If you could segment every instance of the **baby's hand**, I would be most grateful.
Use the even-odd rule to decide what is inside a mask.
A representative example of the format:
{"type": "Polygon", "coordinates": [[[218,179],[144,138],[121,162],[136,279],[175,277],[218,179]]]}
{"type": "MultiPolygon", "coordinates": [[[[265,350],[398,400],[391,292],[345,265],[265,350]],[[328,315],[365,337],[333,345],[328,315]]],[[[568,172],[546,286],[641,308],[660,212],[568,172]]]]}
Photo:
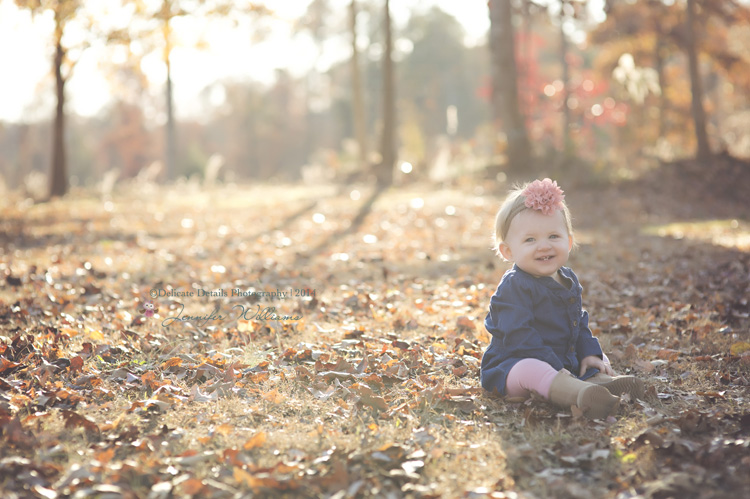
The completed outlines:
{"type": "Polygon", "coordinates": [[[614,376],[614,372],[611,367],[611,366],[605,363],[597,356],[587,356],[581,361],[580,366],[580,372],[579,376],[581,376],[590,368],[597,368],[602,373],[614,376]]]}

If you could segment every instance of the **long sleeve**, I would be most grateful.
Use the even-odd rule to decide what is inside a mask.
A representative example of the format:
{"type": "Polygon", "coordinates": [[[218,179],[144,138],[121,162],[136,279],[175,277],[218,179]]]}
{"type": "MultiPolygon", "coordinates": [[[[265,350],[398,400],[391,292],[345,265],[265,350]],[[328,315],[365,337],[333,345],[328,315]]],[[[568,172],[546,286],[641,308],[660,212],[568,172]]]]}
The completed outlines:
{"type": "Polygon", "coordinates": [[[579,329],[578,338],[576,344],[576,355],[579,361],[588,356],[597,356],[601,358],[603,357],[603,352],[598,340],[593,335],[588,325],[589,320],[587,311],[583,310],[581,316],[579,323],[579,329]]]}

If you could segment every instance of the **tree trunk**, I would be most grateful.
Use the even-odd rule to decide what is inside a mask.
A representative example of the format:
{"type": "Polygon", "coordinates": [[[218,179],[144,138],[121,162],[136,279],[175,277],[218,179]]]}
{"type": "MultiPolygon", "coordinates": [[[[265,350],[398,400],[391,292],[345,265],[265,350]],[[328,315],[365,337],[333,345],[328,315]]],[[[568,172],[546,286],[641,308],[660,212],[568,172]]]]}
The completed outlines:
{"type": "Polygon", "coordinates": [[[356,17],[357,15],[356,0],[351,0],[350,9],[350,28],[352,40],[351,74],[352,82],[352,104],[353,120],[356,140],[358,145],[360,171],[364,171],[368,163],[368,149],[364,100],[359,60],[359,53],[357,45],[356,17]]]}
{"type": "Polygon", "coordinates": [[[173,89],[171,74],[171,52],[172,48],[171,41],[172,36],[171,34],[172,4],[171,0],[163,0],[160,15],[162,23],[162,32],[164,43],[163,57],[166,68],[166,96],[165,94],[167,120],[165,134],[165,169],[163,177],[166,181],[173,180],[176,173],[176,138],[174,112],[173,89]]]}
{"type": "Polygon", "coordinates": [[[562,103],[563,131],[563,152],[565,156],[572,154],[574,147],[570,134],[571,124],[571,115],[569,105],[568,107],[570,70],[567,57],[569,49],[569,44],[564,29],[566,0],[561,3],[560,20],[560,55],[562,67],[562,73],[561,78],[563,86],[562,94],[563,96],[562,103]]]}
{"type": "Polygon", "coordinates": [[[688,58],[692,98],[692,103],[691,108],[697,142],[697,158],[702,161],[706,161],[710,159],[711,153],[706,128],[706,117],[703,105],[703,93],[698,65],[698,58],[696,38],[695,13],[695,0],[687,0],[687,28],[686,47],[688,58]]]}
{"type": "Polygon", "coordinates": [[[65,53],[61,41],[62,30],[58,28],[58,32],[54,62],[54,69],[56,85],[56,92],[57,102],[53,128],[53,145],[49,197],[64,196],[68,189],[66,158],[64,138],[65,134],[65,118],[64,109],[65,97],[64,93],[65,79],[62,73],[62,66],[65,53]]]}
{"type": "Polygon", "coordinates": [[[383,73],[384,77],[383,88],[383,123],[381,147],[381,155],[382,159],[376,174],[379,186],[384,187],[392,184],[394,167],[396,159],[396,146],[395,139],[396,135],[395,98],[395,77],[394,73],[392,29],[389,5],[389,0],[385,0],[385,48],[383,56],[383,73]]]}
{"type": "Polygon", "coordinates": [[[171,67],[169,59],[169,51],[166,57],[167,78],[166,83],[166,102],[167,112],[166,135],[166,143],[165,176],[166,180],[173,180],[176,173],[176,135],[174,114],[173,101],[173,92],[171,74],[171,67]]]}
{"type": "Polygon", "coordinates": [[[663,54],[664,44],[660,30],[657,33],[657,38],[654,51],[655,65],[660,91],[660,96],[659,100],[660,104],[659,115],[659,138],[665,137],[668,129],[668,117],[669,101],[667,97],[666,86],[667,84],[665,72],[665,63],[663,54]]]}
{"type": "MultiPolygon", "coordinates": [[[[525,52],[525,64],[523,67],[523,74],[519,74],[519,78],[528,89],[532,88],[533,82],[533,77],[531,69],[534,54],[533,37],[533,16],[531,12],[531,2],[522,2],[523,9],[525,38],[524,42],[525,46],[518,48],[519,53],[525,52]]],[[[534,111],[531,107],[530,101],[524,102],[522,98],[519,102],[519,109],[525,123],[529,123],[534,111]]]]}
{"type": "Polygon", "coordinates": [[[520,112],[517,85],[517,67],[515,58],[514,35],[510,0],[490,0],[489,4],[491,25],[490,30],[490,47],[492,59],[492,100],[495,117],[502,125],[507,137],[508,151],[508,162],[510,170],[521,171],[526,168],[531,157],[530,145],[524,121],[520,112]]]}

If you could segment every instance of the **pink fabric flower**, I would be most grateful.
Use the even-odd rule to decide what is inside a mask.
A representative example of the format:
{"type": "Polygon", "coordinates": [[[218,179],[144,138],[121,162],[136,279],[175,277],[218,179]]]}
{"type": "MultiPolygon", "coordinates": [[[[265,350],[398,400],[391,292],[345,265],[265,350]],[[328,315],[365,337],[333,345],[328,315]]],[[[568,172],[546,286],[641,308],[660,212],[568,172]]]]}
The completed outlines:
{"type": "Polygon", "coordinates": [[[548,178],[541,180],[536,180],[527,186],[522,194],[525,198],[525,207],[540,211],[546,215],[550,215],[556,210],[562,210],[564,207],[563,203],[564,199],[563,190],[558,186],[556,182],[548,178]]]}

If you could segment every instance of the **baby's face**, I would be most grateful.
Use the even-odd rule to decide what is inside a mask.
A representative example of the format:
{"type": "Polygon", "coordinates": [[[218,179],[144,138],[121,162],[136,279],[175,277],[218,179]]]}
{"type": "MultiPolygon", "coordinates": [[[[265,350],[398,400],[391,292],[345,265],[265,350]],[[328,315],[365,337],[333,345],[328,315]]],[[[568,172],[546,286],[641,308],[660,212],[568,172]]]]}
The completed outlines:
{"type": "Polygon", "coordinates": [[[567,262],[573,242],[572,238],[568,233],[563,213],[558,209],[549,215],[545,215],[538,211],[528,209],[521,212],[512,219],[506,239],[500,245],[500,251],[504,258],[513,262],[524,271],[537,277],[549,276],[555,278],[559,269],[567,262]]]}

